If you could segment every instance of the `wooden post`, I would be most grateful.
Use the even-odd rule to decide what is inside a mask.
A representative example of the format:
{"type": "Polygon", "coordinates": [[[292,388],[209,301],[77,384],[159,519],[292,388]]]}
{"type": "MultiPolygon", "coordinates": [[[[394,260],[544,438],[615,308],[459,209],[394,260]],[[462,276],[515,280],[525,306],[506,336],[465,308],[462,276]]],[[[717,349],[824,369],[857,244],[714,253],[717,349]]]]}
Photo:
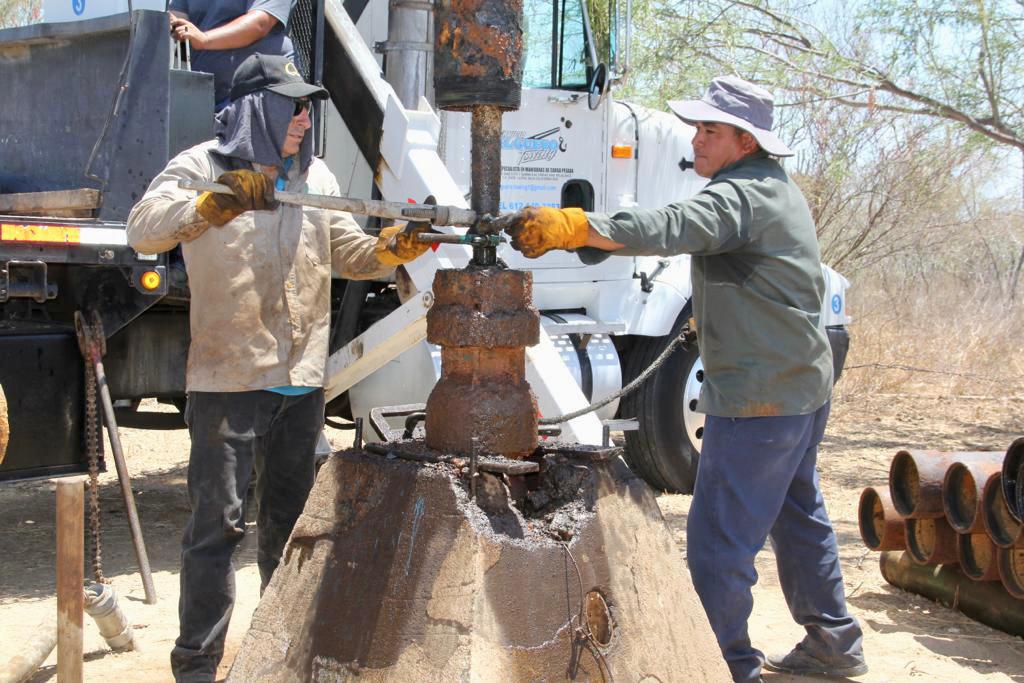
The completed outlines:
{"type": "Polygon", "coordinates": [[[84,487],[81,479],[57,481],[56,522],[56,570],[58,625],[57,654],[57,683],[80,683],[83,679],[84,543],[84,487]]]}

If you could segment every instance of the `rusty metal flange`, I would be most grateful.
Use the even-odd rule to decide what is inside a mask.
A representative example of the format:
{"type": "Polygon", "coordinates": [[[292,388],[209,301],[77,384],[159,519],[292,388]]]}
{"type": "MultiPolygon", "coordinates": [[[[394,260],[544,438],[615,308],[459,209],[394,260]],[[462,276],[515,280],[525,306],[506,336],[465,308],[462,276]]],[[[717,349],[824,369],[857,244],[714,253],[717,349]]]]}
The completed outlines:
{"type": "Polygon", "coordinates": [[[458,270],[439,270],[435,275],[433,286],[435,302],[427,317],[428,328],[427,335],[428,341],[446,347],[466,347],[507,348],[531,346],[539,341],[539,314],[532,304],[532,277],[528,272],[489,267],[458,270]]]}
{"type": "Polygon", "coordinates": [[[519,459],[525,458],[537,445],[537,405],[525,377],[525,347],[539,340],[539,314],[531,305],[532,281],[530,273],[494,267],[470,268],[462,270],[440,270],[434,277],[435,304],[427,315],[429,341],[442,345],[442,375],[427,401],[426,436],[427,445],[438,451],[467,454],[474,450],[474,441],[481,452],[519,459]]]}

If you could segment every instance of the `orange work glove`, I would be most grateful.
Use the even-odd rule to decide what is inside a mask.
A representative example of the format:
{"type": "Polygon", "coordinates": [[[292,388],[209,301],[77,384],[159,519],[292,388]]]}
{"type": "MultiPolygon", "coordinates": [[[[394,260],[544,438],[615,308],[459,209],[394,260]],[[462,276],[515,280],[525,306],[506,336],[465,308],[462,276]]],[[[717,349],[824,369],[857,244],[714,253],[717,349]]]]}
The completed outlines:
{"type": "Polygon", "coordinates": [[[551,207],[536,206],[524,208],[507,218],[497,219],[508,226],[503,228],[510,235],[512,246],[528,258],[536,258],[553,249],[573,250],[585,246],[589,231],[589,226],[585,213],[579,208],[556,209],[551,207]]]}
{"type": "Polygon", "coordinates": [[[398,266],[413,260],[423,254],[431,245],[426,242],[420,242],[415,235],[426,232],[435,232],[429,223],[409,223],[404,225],[391,226],[382,228],[378,236],[378,241],[374,248],[376,257],[385,266],[398,266]]]}
{"type": "Polygon", "coordinates": [[[272,210],[278,205],[274,200],[274,184],[268,176],[261,172],[249,170],[235,170],[222,173],[215,182],[229,186],[234,194],[227,194],[204,192],[196,199],[196,210],[209,224],[220,227],[244,212],[251,210],[272,210]]]}

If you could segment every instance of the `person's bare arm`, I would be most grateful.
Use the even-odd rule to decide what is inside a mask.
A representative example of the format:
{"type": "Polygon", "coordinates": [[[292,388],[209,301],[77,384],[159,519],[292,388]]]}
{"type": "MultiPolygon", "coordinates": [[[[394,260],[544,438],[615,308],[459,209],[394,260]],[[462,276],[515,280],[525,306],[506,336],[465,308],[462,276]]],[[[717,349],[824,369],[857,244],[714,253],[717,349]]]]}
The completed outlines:
{"type": "Polygon", "coordinates": [[[266,36],[279,21],[264,10],[252,10],[231,21],[215,28],[203,32],[178,12],[171,12],[171,33],[173,38],[180,41],[188,40],[192,48],[200,50],[225,50],[249,46],[266,36]]]}

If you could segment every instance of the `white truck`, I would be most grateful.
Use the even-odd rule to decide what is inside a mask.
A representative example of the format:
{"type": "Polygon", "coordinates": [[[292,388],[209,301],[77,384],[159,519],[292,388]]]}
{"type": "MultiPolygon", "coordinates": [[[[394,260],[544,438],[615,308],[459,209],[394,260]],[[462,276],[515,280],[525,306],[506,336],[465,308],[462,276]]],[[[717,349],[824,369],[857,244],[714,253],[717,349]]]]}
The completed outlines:
{"type": "MultiPolygon", "coordinates": [[[[615,88],[628,69],[630,10],[617,4],[567,0],[525,0],[524,78],[521,109],[503,116],[501,208],[507,211],[534,203],[607,212],[629,207],[656,207],[698,192],[705,182],[690,169],[692,129],[671,115],[613,99],[615,88]],[[589,15],[598,6],[608,30],[595,38],[589,15]]],[[[438,203],[465,206],[469,190],[469,115],[432,111],[432,5],[422,0],[299,0],[290,26],[307,79],[324,82],[333,99],[317,113],[318,145],[346,194],[406,202],[433,197],[438,203]]],[[[23,351],[45,318],[58,338],[72,308],[99,308],[108,337],[110,386],[114,398],[129,406],[150,395],[179,403],[183,395],[183,354],[187,344],[187,284],[174,254],[148,260],[123,244],[123,199],[97,208],[91,216],[45,220],[15,215],[2,218],[12,228],[0,233],[0,267],[7,263],[32,285],[0,290],[0,328],[6,327],[11,348],[23,351]],[[69,259],[67,244],[32,242],[31,234],[66,235],[72,227],[98,242],[85,258],[69,259]],[[99,274],[106,265],[120,272],[127,284],[100,286],[91,298],[80,295],[81,270],[99,274]],[[146,267],[163,275],[163,285],[149,292],[140,286],[146,267]],[[32,222],[50,227],[32,234],[32,222]]],[[[543,318],[542,342],[528,351],[528,375],[543,415],[562,415],[615,392],[646,368],[690,318],[689,259],[613,257],[598,266],[584,266],[574,254],[554,253],[529,261],[506,247],[498,255],[512,267],[533,271],[535,304],[543,318]]],[[[393,282],[336,283],[328,387],[329,415],[364,419],[374,407],[423,402],[440,373],[438,350],[424,341],[431,282],[437,267],[462,267],[468,260],[469,248],[446,244],[401,270],[393,282]]],[[[0,31],[0,70],[6,54],[44,60],[41,46],[77,38],[96,51],[95,31],[127,33],[128,50],[100,60],[101,91],[115,103],[98,114],[87,160],[122,154],[117,170],[108,172],[100,192],[113,194],[111,177],[134,159],[125,133],[138,111],[169,111],[164,157],[208,135],[208,128],[187,125],[210,80],[182,72],[173,59],[160,103],[124,87],[132,68],[160,75],[159,57],[172,51],[156,10],[93,18],[77,0],[52,0],[52,5],[70,4],[80,26],[57,24],[0,31]]],[[[593,413],[560,425],[562,440],[600,442],[604,424],[626,431],[626,461],[656,489],[689,491],[695,474],[704,417],[694,410],[703,375],[695,342],[677,351],[640,389],[593,413]]],[[[0,378],[11,406],[11,449],[23,462],[0,465],[0,479],[75,470],[75,454],[49,466],[23,459],[32,431],[19,435],[18,422],[27,422],[16,395],[33,384],[31,371],[0,361],[0,378]]],[[[845,278],[824,267],[827,290],[823,304],[838,377],[846,352],[845,278]]],[[[64,174],[45,179],[0,177],[0,191],[58,192],[81,186],[64,174]]],[[[121,182],[142,187],[165,160],[142,159],[121,182]]],[[[24,142],[0,135],[0,162],[24,154],[24,142]]],[[[67,353],[67,343],[54,341],[53,358],[67,353]]],[[[39,110],[29,100],[23,121],[39,110]]],[[[83,65],[82,48],[67,60],[83,65]]],[[[81,405],[64,405],[64,413],[80,411],[81,405]]],[[[59,375],[74,375],[64,360],[59,375]]]]}
{"type": "MultiPolygon", "coordinates": [[[[524,0],[524,78],[521,108],[503,116],[501,209],[512,211],[528,205],[573,206],[599,211],[661,206],[696,193],[706,182],[691,169],[693,129],[673,115],[614,99],[614,89],[628,70],[630,15],[618,2],[592,4],[583,0],[524,0]],[[589,12],[597,5],[608,14],[611,30],[599,40],[593,34],[589,12]]],[[[575,255],[558,251],[530,261],[507,247],[498,253],[511,267],[531,270],[534,278],[534,303],[541,313],[543,326],[577,386],[560,391],[564,395],[579,390],[588,403],[609,396],[646,368],[690,319],[689,257],[612,257],[598,266],[584,266],[575,255]]],[[[693,484],[704,419],[695,409],[703,374],[695,341],[677,353],[642,387],[596,412],[600,419],[626,418],[627,462],[657,489],[689,491],[693,484]]],[[[384,75],[410,109],[431,96],[429,6],[417,1],[391,0],[388,13],[372,2],[356,24],[365,45],[376,45],[397,73],[384,75]]],[[[374,406],[423,402],[440,373],[438,350],[422,341],[347,390],[354,414],[365,415],[374,406]]],[[[437,152],[463,197],[469,197],[469,114],[442,112],[439,116],[437,152]]],[[[825,266],[826,294],[823,304],[838,377],[847,347],[845,293],[848,283],[842,276],[825,266]]],[[[598,438],[592,425],[579,425],[567,438],[593,442],[598,438]]],[[[390,191],[382,184],[385,199],[403,201],[410,196],[408,182],[390,191]]],[[[352,177],[344,161],[332,159],[329,146],[328,160],[339,177],[352,177]]],[[[541,402],[542,414],[561,414],[570,401],[557,406],[541,402]]]]}

